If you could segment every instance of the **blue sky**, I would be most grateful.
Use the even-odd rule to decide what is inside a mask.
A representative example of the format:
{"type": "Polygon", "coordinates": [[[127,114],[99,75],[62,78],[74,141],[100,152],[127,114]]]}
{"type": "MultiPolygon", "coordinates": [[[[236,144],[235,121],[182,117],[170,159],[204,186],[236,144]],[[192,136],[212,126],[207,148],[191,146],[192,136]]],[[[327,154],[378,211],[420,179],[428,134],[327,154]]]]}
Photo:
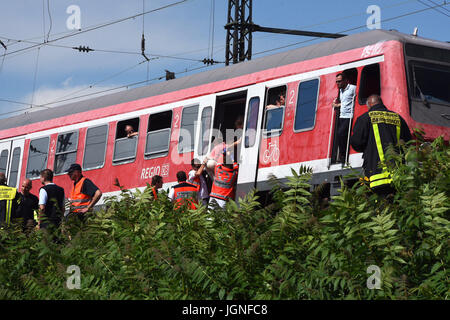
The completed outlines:
{"type": "MultiPolygon", "coordinates": [[[[142,16],[88,32],[77,34],[67,28],[66,23],[71,14],[65,12],[70,5],[77,5],[80,9],[81,30],[141,13],[143,9],[143,0],[17,0],[13,1],[1,0],[0,9],[0,38],[7,47],[8,55],[2,56],[5,51],[0,45],[0,118],[16,115],[25,112],[10,113],[30,106],[2,101],[9,100],[30,104],[32,99],[34,104],[38,105],[119,87],[149,79],[149,84],[164,80],[151,80],[164,76],[166,69],[175,72],[177,78],[224,65],[220,64],[213,67],[197,69],[205,65],[200,60],[212,56],[216,61],[225,62],[225,26],[227,17],[227,0],[189,0],[180,4],[145,15],[144,28],[147,55],[156,59],[140,64],[144,59],[139,53],[143,25],[142,16]],[[13,53],[14,51],[29,47],[31,43],[18,43],[14,40],[26,40],[41,43],[47,38],[51,40],[69,34],[73,35],[50,44],[70,47],[87,46],[95,49],[131,52],[119,53],[95,51],[87,53],[71,49],[47,45],[13,53]],[[212,28],[211,9],[214,1],[214,32],[209,32],[212,28]],[[50,9],[51,21],[49,17],[47,3],[50,9]],[[171,56],[177,58],[159,57],[155,56],[171,56]]],[[[450,42],[450,2],[443,7],[432,9],[428,7],[443,4],[444,0],[386,0],[382,1],[350,0],[339,1],[253,0],[253,22],[262,26],[328,32],[341,32],[361,26],[364,27],[344,32],[349,34],[367,31],[366,22],[370,15],[366,11],[371,4],[381,8],[381,29],[393,29],[411,34],[415,26],[419,27],[419,36],[450,42]],[[406,14],[429,8],[428,10],[410,15],[406,14]],[[402,15],[406,16],[391,20],[389,19],[402,15]]],[[[275,53],[327,40],[306,41],[312,38],[289,35],[253,33],[253,59],[275,53]],[[260,53],[264,51],[295,43],[299,43],[288,48],[260,53]]],[[[180,0],[144,0],[145,10],[150,10],[171,4],[180,0]]]]}

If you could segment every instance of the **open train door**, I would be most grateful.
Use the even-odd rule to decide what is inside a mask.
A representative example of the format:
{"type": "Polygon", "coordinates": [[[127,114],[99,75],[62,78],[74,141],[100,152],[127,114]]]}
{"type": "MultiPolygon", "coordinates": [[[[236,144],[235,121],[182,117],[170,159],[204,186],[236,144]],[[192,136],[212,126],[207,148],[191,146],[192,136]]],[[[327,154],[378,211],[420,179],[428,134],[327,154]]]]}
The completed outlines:
{"type": "Polygon", "coordinates": [[[4,172],[7,178],[7,182],[8,186],[13,187],[19,187],[19,183],[22,161],[23,156],[24,138],[17,138],[19,139],[9,140],[4,142],[0,142],[0,172],[4,172]]]}
{"type": "Polygon", "coordinates": [[[244,121],[244,131],[242,137],[242,141],[240,145],[240,155],[239,168],[238,183],[236,195],[236,200],[245,196],[249,191],[255,187],[257,168],[259,147],[261,134],[261,124],[264,106],[263,108],[265,88],[264,84],[258,84],[248,88],[245,114],[244,121]]]}

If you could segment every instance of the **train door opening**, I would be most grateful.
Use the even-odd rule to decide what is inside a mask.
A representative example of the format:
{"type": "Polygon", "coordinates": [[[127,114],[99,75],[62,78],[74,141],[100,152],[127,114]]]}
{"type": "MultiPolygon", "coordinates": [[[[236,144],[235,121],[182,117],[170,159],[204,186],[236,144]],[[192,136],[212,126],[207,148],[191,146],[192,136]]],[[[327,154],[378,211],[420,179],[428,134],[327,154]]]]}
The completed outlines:
{"type": "MultiPolygon", "coordinates": [[[[229,145],[240,140],[242,136],[245,111],[246,105],[247,91],[243,91],[221,96],[216,97],[216,106],[214,116],[211,151],[212,150],[224,141],[228,145],[229,145]]],[[[234,153],[234,147],[232,150],[232,157],[239,162],[240,156],[241,143],[236,145],[236,156],[234,153]]]]}

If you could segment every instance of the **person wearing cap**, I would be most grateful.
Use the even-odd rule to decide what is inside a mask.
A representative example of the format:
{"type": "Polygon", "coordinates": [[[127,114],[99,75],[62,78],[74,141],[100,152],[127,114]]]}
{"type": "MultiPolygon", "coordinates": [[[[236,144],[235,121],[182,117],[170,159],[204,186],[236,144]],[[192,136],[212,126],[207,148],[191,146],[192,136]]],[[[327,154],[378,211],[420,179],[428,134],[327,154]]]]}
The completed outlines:
{"type": "Polygon", "coordinates": [[[86,213],[92,209],[102,196],[102,192],[91,180],[87,178],[82,175],[82,170],[80,165],[75,163],[76,164],[72,164],[68,170],[68,174],[71,180],[74,181],[74,185],[69,197],[70,207],[70,214],[75,214],[79,219],[83,221],[86,213]]]}

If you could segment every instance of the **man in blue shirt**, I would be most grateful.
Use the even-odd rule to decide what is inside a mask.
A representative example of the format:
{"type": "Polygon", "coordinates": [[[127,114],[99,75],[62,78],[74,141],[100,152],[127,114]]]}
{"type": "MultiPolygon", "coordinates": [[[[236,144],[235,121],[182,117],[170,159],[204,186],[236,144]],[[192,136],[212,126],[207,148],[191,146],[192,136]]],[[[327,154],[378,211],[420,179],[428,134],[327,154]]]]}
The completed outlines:
{"type": "Polygon", "coordinates": [[[344,73],[339,73],[336,77],[336,83],[339,89],[339,103],[337,98],[333,103],[333,107],[340,109],[340,115],[337,128],[339,151],[338,161],[343,163],[346,161],[347,145],[350,124],[353,117],[354,101],[355,96],[356,92],[356,86],[349,83],[348,79],[344,73]]]}

